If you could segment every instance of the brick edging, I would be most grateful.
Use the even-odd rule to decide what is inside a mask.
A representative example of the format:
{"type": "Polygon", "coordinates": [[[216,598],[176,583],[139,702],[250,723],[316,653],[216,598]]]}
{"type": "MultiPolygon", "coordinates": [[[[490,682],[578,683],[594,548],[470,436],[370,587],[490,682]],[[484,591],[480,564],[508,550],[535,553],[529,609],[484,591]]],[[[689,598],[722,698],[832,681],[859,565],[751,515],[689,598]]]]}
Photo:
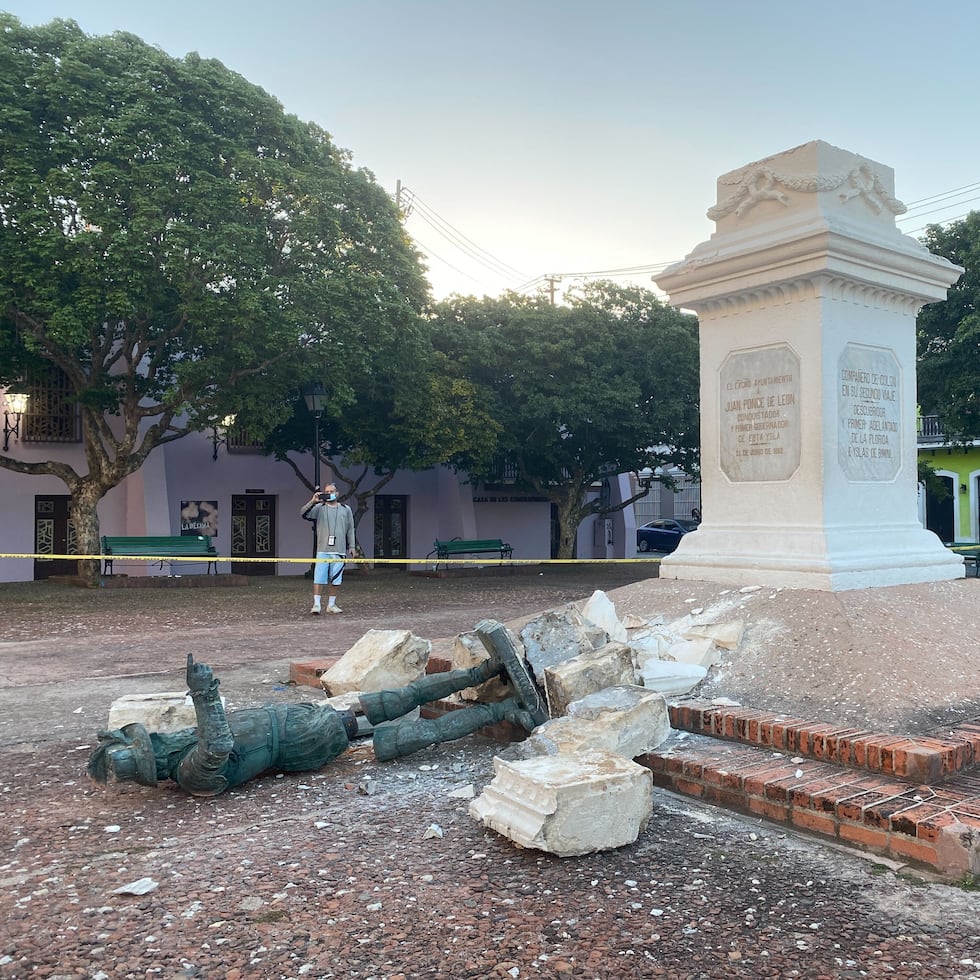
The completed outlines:
{"type": "Polygon", "coordinates": [[[698,700],[669,704],[671,726],[675,729],[787,753],[809,759],[885,775],[919,784],[932,784],[980,764],[980,720],[959,724],[944,736],[902,736],[804,720],[738,706],[720,706],[698,700]]]}

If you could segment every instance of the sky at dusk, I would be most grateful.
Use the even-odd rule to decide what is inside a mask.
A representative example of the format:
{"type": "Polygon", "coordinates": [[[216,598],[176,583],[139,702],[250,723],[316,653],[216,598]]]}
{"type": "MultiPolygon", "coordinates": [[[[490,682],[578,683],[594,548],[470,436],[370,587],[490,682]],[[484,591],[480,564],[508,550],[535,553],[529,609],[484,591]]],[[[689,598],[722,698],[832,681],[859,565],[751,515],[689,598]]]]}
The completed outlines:
{"type": "Polygon", "coordinates": [[[178,57],[192,51],[216,59],[276,96],[288,112],[319,124],[394,196],[400,181],[407,229],[425,256],[434,294],[496,295],[507,288],[533,291],[553,276],[559,289],[598,275],[652,287],[651,275],[684,256],[714,231],[704,212],[715,203],[715,179],[729,170],[818,138],[894,168],[897,197],[911,208],[898,227],[918,235],[926,223],[959,217],[980,206],[980,74],[975,70],[980,4],[966,0],[934,5],[915,0],[827,0],[819,4],[777,0],[689,0],[685,4],[632,0],[293,0],[259,4],[249,0],[0,0],[0,7],[30,25],[70,17],[91,35],[128,31],[178,57]]]}

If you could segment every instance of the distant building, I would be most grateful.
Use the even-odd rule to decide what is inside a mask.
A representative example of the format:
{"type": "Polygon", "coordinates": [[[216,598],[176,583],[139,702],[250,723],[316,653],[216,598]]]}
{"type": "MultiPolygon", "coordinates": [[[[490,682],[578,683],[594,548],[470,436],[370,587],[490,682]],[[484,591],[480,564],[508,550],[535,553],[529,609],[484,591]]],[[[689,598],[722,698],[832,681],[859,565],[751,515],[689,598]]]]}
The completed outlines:
{"type": "Polygon", "coordinates": [[[980,439],[964,440],[962,444],[954,444],[945,431],[938,416],[927,415],[919,417],[917,439],[919,457],[929,463],[947,486],[948,496],[939,498],[920,489],[919,514],[923,525],[934,532],[945,542],[980,542],[980,439]]]}

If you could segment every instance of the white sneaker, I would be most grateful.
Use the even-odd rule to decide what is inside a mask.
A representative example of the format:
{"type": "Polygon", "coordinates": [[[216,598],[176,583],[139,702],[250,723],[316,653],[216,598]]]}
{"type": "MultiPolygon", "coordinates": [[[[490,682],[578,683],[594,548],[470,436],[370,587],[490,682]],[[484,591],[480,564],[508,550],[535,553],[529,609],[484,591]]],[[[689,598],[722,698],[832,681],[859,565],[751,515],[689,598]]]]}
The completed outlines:
{"type": "Polygon", "coordinates": [[[315,615],[317,616],[321,614],[321,608],[315,605],[311,608],[310,613],[311,615],[315,615]]]}
{"type": "Polygon", "coordinates": [[[326,612],[334,614],[339,614],[343,612],[341,608],[335,605],[331,605],[333,606],[328,606],[326,612]]]}

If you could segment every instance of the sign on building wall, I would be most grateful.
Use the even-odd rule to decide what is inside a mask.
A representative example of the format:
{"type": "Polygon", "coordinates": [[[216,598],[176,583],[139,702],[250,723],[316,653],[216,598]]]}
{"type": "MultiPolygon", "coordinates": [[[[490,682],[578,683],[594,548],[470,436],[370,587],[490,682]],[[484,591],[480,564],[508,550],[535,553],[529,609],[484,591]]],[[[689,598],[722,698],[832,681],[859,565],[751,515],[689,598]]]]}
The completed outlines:
{"type": "Polygon", "coordinates": [[[180,523],[182,536],[202,535],[212,537],[217,537],[218,531],[218,502],[214,500],[199,500],[189,501],[181,500],[180,523]]]}

